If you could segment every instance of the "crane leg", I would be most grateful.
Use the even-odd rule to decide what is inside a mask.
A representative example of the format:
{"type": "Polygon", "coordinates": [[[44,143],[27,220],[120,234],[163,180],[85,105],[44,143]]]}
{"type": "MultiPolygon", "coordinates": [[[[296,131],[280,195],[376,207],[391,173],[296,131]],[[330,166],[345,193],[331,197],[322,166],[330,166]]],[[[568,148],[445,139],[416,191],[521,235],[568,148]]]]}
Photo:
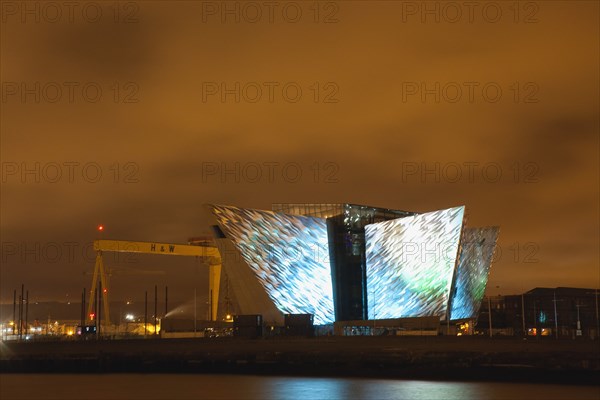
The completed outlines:
{"type": "Polygon", "coordinates": [[[93,275],[89,301],[88,302],[88,309],[87,318],[91,320],[91,316],[93,312],[95,303],[96,293],[99,273],[100,269],[100,265],[102,265],[102,256],[101,252],[97,252],[97,255],[93,275]]]}
{"type": "Polygon", "coordinates": [[[209,267],[209,293],[211,305],[210,306],[210,318],[213,322],[217,320],[218,307],[219,295],[220,282],[221,272],[221,264],[210,264],[209,267]]]}
{"type": "Polygon", "coordinates": [[[100,258],[99,271],[103,292],[100,294],[102,295],[103,309],[105,323],[107,326],[110,325],[109,304],[108,297],[108,293],[109,289],[107,277],[104,269],[102,256],[100,258]]]}

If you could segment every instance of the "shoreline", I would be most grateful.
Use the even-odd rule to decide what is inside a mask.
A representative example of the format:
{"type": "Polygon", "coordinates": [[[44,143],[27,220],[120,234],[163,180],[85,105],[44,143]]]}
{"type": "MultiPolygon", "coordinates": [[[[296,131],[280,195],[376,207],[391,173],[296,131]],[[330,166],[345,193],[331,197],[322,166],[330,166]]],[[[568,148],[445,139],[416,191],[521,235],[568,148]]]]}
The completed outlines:
{"type": "Polygon", "coordinates": [[[600,367],[600,347],[598,341],[546,340],[499,339],[439,337],[422,338],[374,337],[321,337],[317,338],[281,338],[259,339],[224,338],[198,339],[144,339],[38,342],[2,342],[0,349],[0,373],[148,373],[235,374],[279,376],[334,377],[434,380],[441,381],[479,381],[599,385],[600,367]]]}

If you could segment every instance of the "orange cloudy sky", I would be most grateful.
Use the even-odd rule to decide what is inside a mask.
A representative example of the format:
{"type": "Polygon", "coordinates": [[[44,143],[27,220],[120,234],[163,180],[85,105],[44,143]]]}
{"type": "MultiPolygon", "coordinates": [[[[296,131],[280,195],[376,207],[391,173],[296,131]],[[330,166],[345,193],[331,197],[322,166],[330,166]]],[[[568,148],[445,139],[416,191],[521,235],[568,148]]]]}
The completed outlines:
{"type": "MultiPolygon", "coordinates": [[[[12,301],[12,290],[23,281],[37,299],[64,299],[67,295],[76,298],[89,281],[94,259],[81,250],[96,237],[96,224],[106,224],[106,238],[176,242],[208,232],[201,204],[214,203],[268,209],[273,202],[354,203],[421,212],[466,205],[469,226],[500,225],[499,253],[491,272],[488,293],[519,293],[537,286],[599,287],[599,3],[594,1],[483,2],[391,2],[387,1],[293,2],[226,2],[178,1],[100,2],[55,3],[2,1],[1,37],[2,266],[0,272],[1,301],[12,301]]],[[[140,297],[155,283],[169,283],[175,298],[185,299],[196,284],[204,290],[206,278],[191,261],[139,257],[133,267],[141,274],[115,277],[112,283],[115,298],[140,297]],[[165,271],[163,276],[145,275],[143,271],[165,271]]],[[[121,259],[109,263],[120,268],[121,259]]]]}

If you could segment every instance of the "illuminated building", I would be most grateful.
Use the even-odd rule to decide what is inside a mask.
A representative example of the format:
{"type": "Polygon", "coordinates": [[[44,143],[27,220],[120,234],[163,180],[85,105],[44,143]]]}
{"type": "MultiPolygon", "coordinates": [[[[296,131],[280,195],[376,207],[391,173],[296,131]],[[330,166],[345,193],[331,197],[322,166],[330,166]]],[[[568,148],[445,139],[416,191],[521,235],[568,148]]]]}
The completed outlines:
{"type": "Polygon", "coordinates": [[[368,298],[366,273],[367,269],[365,253],[365,227],[370,224],[415,215],[411,212],[378,208],[351,204],[273,204],[274,211],[326,218],[333,290],[335,301],[335,320],[362,320],[367,319],[368,298]]]}
{"type": "Polygon", "coordinates": [[[468,319],[472,319],[476,318],[484,296],[490,267],[499,232],[499,227],[487,227],[485,228],[465,228],[463,231],[463,238],[461,244],[461,250],[459,262],[456,274],[456,282],[451,302],[451,320],[468,319]]]}
{"type": "Polygon", "coordinates": [[[313,314],[316,325],[340,321],[434,316],[444,320],[450,311],[452,320],[475,318],[482,300],[498,232],[497,228],[464,229],[464,206],[426,213],[386,209],[351,204],[273,204],[273,211],[248,209],[218,205],[208,205],[216,240],[223,260],[223,266],[243,314],[261,314],[266,323],[281,324],[285,314],[313,314]],[[469,245],[470,240],[480,244],[469,245]]]}
{"type": "Polygon", "coordinates": [[[265,320],[281,324],[284,314],[313,314],[315,323],[320,324],[332,323],[334,319],[333,300],[326,225],[325,219],[307,216],[298,216],[259,210],[253,210],[222,206],[212,206],[213,214],[223,235],[219,234],[216,240],[221,252],[225,270],[230,279],[232,287],[244,314],[262,314],[265,320]],[[225,247],[224,238],[229,239],[242,258],[236,257],[234,252],[225,247]]]}
{"type": "Polygon", "coordinates": [[[369,319],[383,319],[409,317],[437,316],[445,318],[447,311],[459,247],[464,215],[464,206],[438,211],[367,225],[366,230],[367,288],[369,296],[369,319]]]}

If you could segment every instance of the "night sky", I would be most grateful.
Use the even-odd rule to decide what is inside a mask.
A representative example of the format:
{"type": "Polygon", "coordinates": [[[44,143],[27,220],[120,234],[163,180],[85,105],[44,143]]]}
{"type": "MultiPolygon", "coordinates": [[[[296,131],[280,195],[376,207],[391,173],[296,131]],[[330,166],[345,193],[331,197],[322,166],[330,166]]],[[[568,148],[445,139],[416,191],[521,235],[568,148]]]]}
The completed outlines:
{"type": "MultiPolygon", "coordinates": [[[[83,287],[90,287],[93,256],[88,244],[98,236],[96,225],[105,224],[104,238],[185,243],[189,237],[210,233],[202,204],[211,203],[270,210],[271,203],[353,203],[420,212],[466,205],[468,226],[500,225],[499,247],[489,280],[488,294],[513,294],[541,286],[599,287],[599,2],[587,1],[498,2],[476,2],[471,10],[459,2],[451,7],[442,2],[274,2],[271,9],[262,2],[124,2],[74,3],[73,9],[32,1],[25,11],[21,2],[2,2],[1,53],[2,106],[0,118],[2,171],[0,299],[11,303],[13,290],[24,282],[34,300],[78,300],[83,287]]],[[[194,287],[206,295],[206,269],[191,259],[144,256],[109,258],[105,263],[116,271],[111,280],[112,299],[142,298],[144,290],[168,284],[174,300],[191,298],[194,287]]]]}

